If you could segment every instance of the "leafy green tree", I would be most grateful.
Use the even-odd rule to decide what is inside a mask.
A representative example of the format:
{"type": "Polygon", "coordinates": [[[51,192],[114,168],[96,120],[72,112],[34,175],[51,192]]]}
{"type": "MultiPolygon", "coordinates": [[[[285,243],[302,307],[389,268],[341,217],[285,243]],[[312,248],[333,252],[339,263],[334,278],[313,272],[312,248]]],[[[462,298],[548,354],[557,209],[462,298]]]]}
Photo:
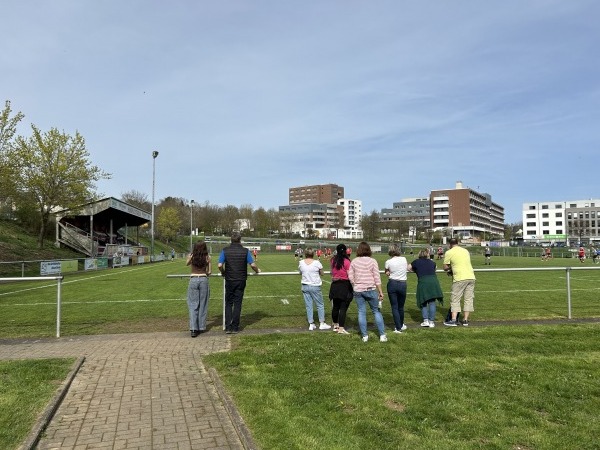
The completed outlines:
{"type": "Polygon", "coordinates": [[[11,151],[14,147],[14,138],[17,126],[24,116],[20,111],[11,117],[12,111],[10,101],[6,101],[4,109],[0,113],[0,200],[5,200],[13,189],[12,185],[16,178],[17,174],[14,170],[14,166],[10,160],[10,155],[11,151]]]}
{"type": "Polygon", "coordinates": [[[46,132],[42,132],[32,124],[32,134],[29,138],[17,137],[15,145],[7,151],[16,176],[10,186],[9,193],[18,209],[26,209],[35,207],[39,229],[38,244],[41,249],[52,212],[59,208],[72,208],[95,199],[95,182],[104,178],[110,178],[110,174],[104,172],[90,162],[84,139],[77,131],[74,137],[53,128],[46,132]]]}
{"type": "Polygon", "coordinates": [[[179,231],[182,226],[182,223],[178,209],[172,206],[162,207],[157,218],[157,230],[159,235],[168,243],[172,240],[177,237],[179,231]]]}
{"type": "Polygon", "coordinates": [[[150,212],[152,206],[147,194],[141,192],[136,190],[132,190],[121,194],[121,200],[146,212],[150,212]]]}
{"type": "Polygon", "coordinates": [[[363,235],[365,240],[377,240],[379,236],[380,228],[380,220],[378,212],[374,210],[369,214],[363,216],[361,220],[361,228],[363,231],[363,235]]]}

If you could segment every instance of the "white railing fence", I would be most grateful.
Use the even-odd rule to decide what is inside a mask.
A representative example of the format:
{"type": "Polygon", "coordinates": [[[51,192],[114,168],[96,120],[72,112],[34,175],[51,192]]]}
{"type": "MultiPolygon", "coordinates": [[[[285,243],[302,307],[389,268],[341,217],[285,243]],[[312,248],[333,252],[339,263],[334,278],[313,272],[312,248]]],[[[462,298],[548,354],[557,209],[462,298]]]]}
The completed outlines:
{"type": "MultiPolygon", "coordinates": [[[[567,315],[568,319],[572,319],[571,290],[571,271],[578,270],[600,270],[600,267],[542,267],[538,268],[496,268],[474,269],[475,272],[512,272],[545,271],[566,271],[567,315]]],[[[260,277],[269,276],[279,276],[300,275],[298,271],[294,271],[292,272],[260,272],[260,274],[253,274],[248,276],[256,276],[260,277]]],[[[223,277],[223,329],[225,329],[225,280],[223,277]]],[[[175,274],[173,275],[167,275],[167,278],[189,278],[191,274],[175,274]]],[[[211,277],[222,277],[220,273],[216,274],[212,274],[211,277]]],[[[444,273],[444,270],[437,270],[436,273],[444,273]]],[[[324,271],[324,274],[330,274],[330,271],[324,271]]]]}
{"type": "Polygon", "coordinates": [[[57,280],[57,304],[56,327],[56,337],[59,338],[60,336],[61,312],[61,301],[62,281],[64,278],[64,276],[41,276],[39,277],[16,277],[0,278],[0,282],[12,282],[35,281],[33,282],[42,281],[48,281],[57,280]]]}

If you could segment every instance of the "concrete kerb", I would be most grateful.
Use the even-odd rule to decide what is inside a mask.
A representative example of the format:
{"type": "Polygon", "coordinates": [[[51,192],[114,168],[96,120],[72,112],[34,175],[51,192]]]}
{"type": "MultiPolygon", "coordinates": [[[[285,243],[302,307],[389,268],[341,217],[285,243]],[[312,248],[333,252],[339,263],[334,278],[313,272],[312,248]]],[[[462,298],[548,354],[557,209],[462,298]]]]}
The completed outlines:
{"type": "Polygon", "coordinates": [[[226,410],[229,415],[244,448],[248,450],[257,450],[258,448],[254,442],[250,432],[232,400],[226,391],[217,372],[214,368],[209,368],[208,372],[221,399],[222,400],[226,410]]]}
{"type": "Polygon", "coordinates": [[[19,450],[31,450],[35,449],[43,433],[54,416],[71,385],[75,377],[85,360],[85,357],[81,356],[75,361],[69,373],[58,389],[46,408],[38,418],[34,426],[25,440],[19,447],[19,450]]]}

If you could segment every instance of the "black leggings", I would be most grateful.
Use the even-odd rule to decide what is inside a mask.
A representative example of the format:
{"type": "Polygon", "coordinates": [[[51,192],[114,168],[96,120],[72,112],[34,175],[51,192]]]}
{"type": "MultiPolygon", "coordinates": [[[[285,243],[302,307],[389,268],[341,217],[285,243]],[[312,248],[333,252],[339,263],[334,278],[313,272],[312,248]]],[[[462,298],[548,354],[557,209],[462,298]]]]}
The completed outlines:
{"type": "Polygon", "coordinates": [[[347,300],[335,299],[335,298],[331,301],[333,302],[332,313],[332,320],[334,323],[338,323],[341,328],[345,326],[346,315],[347,311],[352,299],[347,300]]]}

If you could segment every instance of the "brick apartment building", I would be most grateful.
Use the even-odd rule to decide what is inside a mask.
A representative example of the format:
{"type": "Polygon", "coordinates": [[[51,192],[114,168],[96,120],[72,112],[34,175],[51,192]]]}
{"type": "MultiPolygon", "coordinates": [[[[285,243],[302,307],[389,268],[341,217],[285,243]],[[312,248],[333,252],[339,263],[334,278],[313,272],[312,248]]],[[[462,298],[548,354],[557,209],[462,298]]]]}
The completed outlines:
{"type": "Polygon", "coordinates": [[[504,207],[492,201],[491,195],[477,192],[472,189],[463,187],[462,182],[458,181],[453,189],[431,190],[430,195],[430,222],[433,229],[446,228],[450,229],[452,234],[464,237],[468,236],[489,239],[487,236],[491,235],[502,236],[504,232],[504,207]]]}
{"type": "Polygon", "coordinates": [[[344,188],[335,184],[325,184],[321,185],[317,185],[294,187],[289,188],[289,205],[300,203],[333,204],[337,204],[338,200],[344,198],[344,188]]]}

